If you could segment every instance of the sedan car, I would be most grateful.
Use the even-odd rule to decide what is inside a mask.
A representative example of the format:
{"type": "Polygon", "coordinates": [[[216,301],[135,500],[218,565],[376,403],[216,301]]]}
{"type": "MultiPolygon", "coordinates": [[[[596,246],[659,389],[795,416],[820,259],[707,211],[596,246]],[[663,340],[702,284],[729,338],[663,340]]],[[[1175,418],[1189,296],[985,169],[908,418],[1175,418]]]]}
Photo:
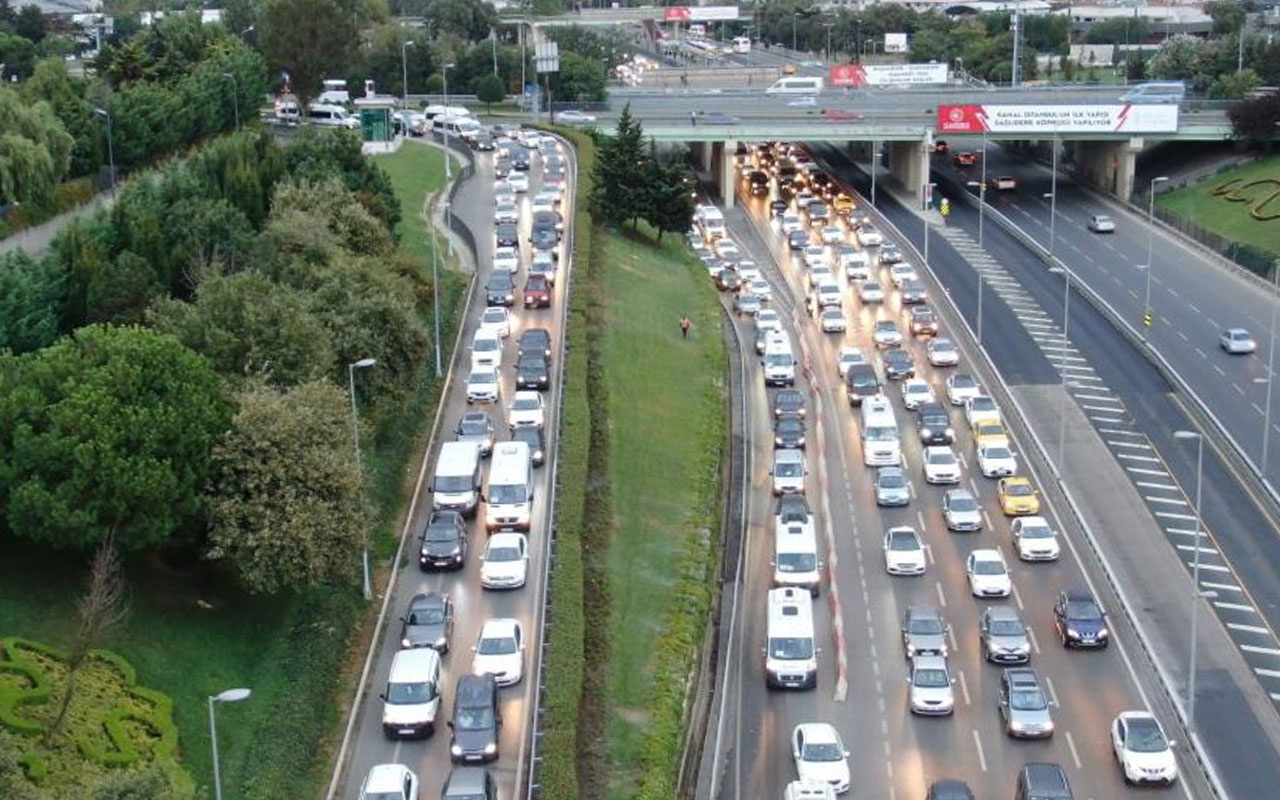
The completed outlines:
{"type": "Polygon", "coordinates": [[[1027,667],[1005,668],[1002,674],[997,699],[997,706],[1006,735],[1015,738],[1050,738],[1054,731],[1049,698],[1035,672],[1027,667]]]}
{"type": "Polygon", "coordinates": [[[803,418],[806,414],[804,395],[799,389],[784,389],[776,392],[774,396],[774,418],[793,416],[803,418]]]}
{"type": "MultiPolygon", "coordinates": [[[[750,278],[749,290],[764,302],[769,302],[772,298],[772,288],[768,282],[762,278],[750,278]]],[[[747,270],[742,268],[741,265],[739,270],[745,277],[747,270]]]]}
{"type": "Polygon", "coordinates": [[[881,360],[885,376],[889,380],[904,380],[915,376],[914,362],[910,353],[905,350],[894,348],[883,353],[881,360]]]}
{"type": "Polygon", "coordinates": [[[499,338],[507,338],[510,334],[510,315],[508,309],[503,306],[490,306],[485,308],[480,319],[479,330],[499,338]]]}
{"type": "Polygon", "coordinates": [[[946,338],[934,338],[926,345],[926,352],[929,363],[935,367],[957,366],[959,359],[959,355],[953,342],[946,338]]]}
{"type": "Polygon", "coordinates": [[[527,280],[523,296],[523,303],[526,308],[550,307],[552,294],[550,284],[545,275],[531,274],[527,280]]]}
{"type": "Polygon", "coordinates": [[[948,446],[929,446],[924,448],[922,462],[926,482],[930,484],[955,484],[959,482],[961,475],[960,465],[954,452],[948,446]]]}
{"type": "Polygon", "coordinates": [[[509,428],[528,427],[543,428],[545,419],[545,407],[542,394],[536,391],[526,390],[521,390],[514,393],[508,412],[508,424],[509,428]]]}
{"type": "Polygon", "coordinates": [[[901,262],[890,265],[889,272],[890,280],[894,287],[901,290],[909,281],[919,281],[919,277],[915,269],[911,264],[905,262],[901,262]]]}
{"type": "Polygon", "coordinates": [[[887,572],[892,575],[924,575],[926,568],[926,560],[923,543],[919,535],[913,528],[906,526],[889,528],[884,538],[884,557],[887,572]]]}
{"type": "Polygon", "coordinates": [[[529,181],[528,176],[525,172],[519,171],[520,166],[520,162],[516,160],[515,164],[516,170],[509,174],[506,180],[511,189],[517,193],[527,193],[529,190],[529,181]]]}
{"type": "Polygon", "coordinates": [[[488,413],[481,411],[468,411],[463,414],[455,428],[455,440],[479,443],[481,457],[488,457],[492,452],[494,441],[494,426],[488,413]]]}
{"type": "Polygon", "coordinates": [[[909,707],[913,714],[935,716],[950,715],[954,709],[953,679],[951,675],[945,658],[941,656],[917,656],[913,658],[908,676],[909,690],[909,707]]]}
{"type": "Polygon", "coordinates": [[[1109,215],[1092,215],[1089,220],[1088,225],[1089,230],[1098,233],[1114,233],[1116,228],[1114,220],[1109,215]]]}
{"type": "Polygon", "coordinates": [[[891,506],[907,506],[911,500],[911,486],[902,468],[897,466],[885,466],[878,468],[875,483],[876,502],[878,506],[886,507],[891,506]]]}
{"type": "Polygon", "coordinates": [[[396,763],[375,765],[371,768],[360,789],[359,800],[419,800],[419,781],[417,775],[406,766],[396,763]]]}
{"type": "Polygon", "coordinates": [[[1097,603],[1089,592],[1082,590],[1061,591],[1053,609],[1056,632],[1064,647],[1106,648],[1109,642],[1109,631],[1105,613],[1097,603]]]}
{"type": "Polygon", "coordinates": [[[946,407],[939,402],[929,402],[921,405],[917,410],[916,426],[922,443],[926,445],[950,445],[954,440],[954,433],[946,407]]]}
{"type": "Polygon", "coordinates": [[[518,684],[523,676],[523,652],[525,647],[522,627],[518,619],[496,618],[485,622],[480,631],[474,650],[472,672],[477,675],[492,674],[500,687],[518,684]]]}
{"type": "Polygon", "coordinates": [[[947,396],[952,406],[962,406],[967,399],[980,395],[982,391],[977,381],[970,375],[966,373],[954,373],[947,378],[945,383],[947,396]]]}
{"type": "MultiPolygon", "coordinates": [[[[922,304],[927,301],[927,291],[923,283],[917,280],[911,280],[909,279],[902,282],[900,289],[900,297],[901,303],[905,306],[922,304]]],[[[936,318],[932,321],[935,323],[932,331],[927,333],[927,335],[936,335],[937,331],[936,318]]]]}
{"type": "Polygon", "coordinates": [[[774,434],[774,446],[780,448],[795,448],[804,449],[806,442],[806,425],[802,418],[795,417],[784,417],[776,419],[774,434]]]}
{"type": "Polygon", "coordinates": [[[865,247],[876,247],[881,245],[883,241],[881,234],[873,226],[868,224],[860,227],[856,233],[856,237],[860,246],[865,247]]]}
{"type": "Polygon", "coordinates": [[[821,330],[825,333],[844,333],[847,329],[847,321],[841,308],[837,307],[829,307],[822,310],[819,319],[821,330]]]}
{"type": "Polygon", "coordinates": [[[997,485],[997,497],[1003,513],[1007,516],[1028,516],[1040,514],[1040,502],[1038,493],[1028,478],[1020,476],[1012,476],[1000,479],[997,485]]]}
{"type": "Polygon", "coordinates": [[[1029,662],[1031,654],[1031,645],[1026,626],[1016,610],[1012,606],[994,605],[984,609],[979,621],[979,643],[985,661],[1003,664],[1020,664],[1029,662]]]}
{"type": "Polygon", "coordinates": [[[808,231],[801,229],[793,230],[786,233],[787,241],[790,250],[794,251],[803,249],[809,244],[810,240],[808,231]]]}
{"type": "Polygon", "coordinates": [[[827,225],[821,229],[820,234],[821,241],[827,245],[835,245],[844,242],[844,233],[843,229],[836,225],[827,225]]]}
{"type": "Polygon", "coordinates": [[[980,421],[987,420],[999,423],[1001,419],[1000,410],[993,399],[985,395],[978,395],[967,400],[964,405],[966,421],[971,428],[980,421]]]}
{"type": "Polygon", "coordinates": [[[503,271],[509,273],[514,273],[518,272],[520,263],[519,253],[517,249],[513,247],[500,247],[495,249],[493,256],[493,268],[498,271],[503,271]]]}
{"type": "Polygon", "coordinates": [[[497,369],[492,367],[479,367],[471,371],[468,377],[466,387],[466,399],[468,404],[482,402],[497,402],[500,396],[500,383],[497,369]]]}
{"type": "Polygon", "coordinates": [[[761,298],[750,291],[744,291],[737,294],[734,299],[735,312],[740,316],[754,316],[761,308],[761,298]]]}
{"type": "Polygon", "coordinates": [[[541,428],[526,427],[510,430],[510,441],[524,441],[528,446],[530,451],[532,464],[535,468],[543,466],[545,459],[545,448],[543,432],[541,428]]]}
{"type": "Polygon", "coordinates": [[[942,513],[947,530],[961,532],[969,532],[980,531],[983,526],[983,519],[981,507],[972,493],[964,489],[953,489],[944,493],[942,504],[942,513]]]}
{"type": "Polygon", "coordinates": [[[840,735],[832,725],[825,723],[803,723],[795,727],[791,738],[792,754],[799,779],[829,785],[840,795],[850,789],[851,776],[847,760],[849,755],[842,742],[840,735]]]}
{"type": "Polygon", "coordinates": [[[490,276],[485,285],[486,299],[486,304],[496,306],[511,306],[514,302],[515,287],[510,273],[495,270],[490,276]]]}
{"type": "Polygon", "coordinates": [[[840,377],[844,378],[852,366],[867,363],[865,357],[859,348],[851,346],[844,346],[838,351],[836,362],[837,371],[840,377]]]}
{"type": "Polygon", "coordinates": [[[1061,553],[1057,535],[1045,518],[1040,516],[1024,516],[1012,521],[1011,532],[1019,558],[1024,561],[1056,561],[1061,553]]]}
{"type": "Polygon", "coordinates": [[[975,447],[998,446],[1009,446],[1009,441],[1007,433],[1002,423],[998,421],[989,419],[980,419],[972,427],[975,447]]]}
{"type": "Polygon", "coordinates": [[[420,539],[419,566],[424,571],[446,569],[456,570],[464,567],[468,542],[462,517],[457,511],[439,510],[431,513],[420,539]]]}
{"type": "Polygon", "coordinates": [[[859,286],[859,298],[864,304],[873,303],[881,303],[884,299],[884,291],[878,282],[874,281],[864,281],[859,286]]]}
{"type": "Polygon", "coordinates": [[[556,115],[556,119],[559,123],[572,126],[581,125],[589,125],[596,122],[596,117],[581,111],[573,109],[560,111],[556,115]]]}
{"type": "Polygon", "coordinates": [[[1130,784],[1157,783],[1171,785],[1177,780],[1178,771],[1176,758],[1173,749],[1177,742],[1168,740],[1161,726],[1154,716],[1145,711],[1126,711],[1117,716],[1111,725],[1111,737],[1114,754],[1123,772],[1125,783],[1130,784]]]}
{"type": "Polygon", "coordinates": [[[519,244],[519,233],[518,226],[514,223],[502,223],[495,226],[495,242],[497,247],[517,247],[519,244]]]}
{"type": "Polygon", "coordinates": [[[1250,354],[1255,352],[1257,348],[1256,342],[1252,336],[1245,328],[1231,328],[1224,331],[1220,337],[1220,347],[1229,354],[1250,354]]]}
{"type": "Polygon", "coordinates": [[[543,390],[549,387],[549,366],[545,358],[538,354],[525,354],[520,357],[515,364],[517,389],[543,390]]]}
{"type": "Polygon", "coordinates": [[[488,540],[482,560],[480,579],[481,587],[491,589],[503,589],[518,588],[525,585],[527,578],[527,569],[529,556],[527,538],[524,534],[511,532],[494,533],[488,540]]]}
{"type": "Polygon", "coordinates": [[[514,224],[518,222],[520,217],[519,208],[513,203],[503,203],[495,206],[494,213],[494,223],[498,225],[507,224],[514,224]]]}
{"type": "Polygon", "coordinates": [[[939,331],[939,324],[936,312],[928,306],[919,305],[911,307],[909,315],[909,330],[913,336],[936,336],[939,331]]]}
{"type": "Polygon", "coordinates": [[[886,244],[880,251],[878,255],[878,263],[883,266],[887,266],[901,262],[903,258],[901,251],[895,244],[886,244]]]}
{"type": "Polygon", "coordinates": [[[935,398],[932,388],[926,380],[917,378],[911,378],[904,381],[901,385],[901,389],[904,407],[910,410],[916,410],[923,404],[935,402],[935,398]]]}
{"type": "Polygon", "coordinates": [[[979,468],[984,477],[995,478],[1013,476],[1017,471],[1017,464],[1016,457],[1007,444],[980,445],[977,450],[977,459],[979,468]]]}
{"type": "Polygon", "coordinates": [[[903,341],[903,337],[896,324],[893,320],[878,320],[874,323],[873,334],[873,339],[877,347],[897,347],[901,345],[903,341]]]}
{"type": "Polygon", "coordinates": [[[974,166],[978,159],[976,154],[970,151],[962,151],[957,153],[953,157],[953,162],[956,167],[963,167],[974,166]]]}
{"type": "Polygon", "coordinates": [[[949,649],[947,640],[948,626],[940,609],[935,606],[910,606],[905,613],[901,629],[905,654],[908,659],[921,655],[934,655],[946,657],[949,649]]]}
{"type": "Polygon", "coordinates": [[[977,597],[1006,597],[1011,594],[1012,586],[1010,575],[1000,551],[995,549],[978,549],[971,552],[966,560],[966,573],[972,594],[977,597]]]}
{"type": "Polygon", "coordinates": [[[405,649],[425,647],[433,649],[443,655],[448,652],[453,628],[453,606],[447,594],[439,592],[429,592],[414,595],[401,619],[401,648],[405,649]]]}

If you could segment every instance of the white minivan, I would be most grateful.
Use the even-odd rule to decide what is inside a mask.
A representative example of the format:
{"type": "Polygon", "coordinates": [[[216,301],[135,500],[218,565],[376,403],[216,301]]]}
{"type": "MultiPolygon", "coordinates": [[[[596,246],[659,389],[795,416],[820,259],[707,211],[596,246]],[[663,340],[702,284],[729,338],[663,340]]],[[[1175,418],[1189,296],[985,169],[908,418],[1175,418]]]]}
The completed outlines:
{"type": "Polygon", "coordinates": [[[818,556],[817,537],[811,520],[775,524],[775,543],[773,585],[777,587],[794,587],[806,589],[812,596],[818,596],[820,589],[821,563],[818,556]]]}
{"type": "Polygon", "coordinates": [[[359,127],[359,120],[341,106],[329,104],[313,103],[308,108],[307,119],[311,124],[324,127],[339,127],[353,130],[359,127]]]}
{"type": "Polygon", "coordinates": [[[523,441],[508,441],[496,444],[493,451],[487,490],[485,522],[487,532],[492,533],[501,530],[513,530],[526,531],[530,529],[531,512],[534,493],[532,466],[529,444],[523,441]]]}
{"type": "Polygon", "coordinates": [[[896,466],[902,463],[899,431],[891,403],[885,395],[877,395],[864,400],[861,407],[861,432],[864,464],[870,466],[896,466]]]}
{"type": "Polygon", "coordinates": [[[765,651],[766,684],[770,688],[810,689],[817,686],[817,651],[812,614],[812,601],[808,593],[796,588],[780,588],[768,591],[767,641],[765,651]]]}
{"type": "Polygon", "coordinates": [[[794,385],[796,361],[792,352],[789,341],[784,337],[776,339],[771,338],[767,341],[762,360],[764,379],[767,386],[773,386],[777,385],[788,386],[794,385]]]}
{"type": "Polygon", "coordinates": [[[468,517],[475,516],[481,480],[481,466],[480,443],[473,441],[455,441],[444,443],[441,447],[429,489],[433,494],[433,509],[438,510],[455,510],[468,517]]]}
{"type": "Polygon", "coordinates": [[[823,77],[808,77],[792,76],[782,78],[778,80],[765,90],[767,95],[816,95],[822,91],[824,84],[823,77]]]}
{"type": "Polygon", "coordinates": [[[439,654],[433,648],[413,648],[397,652],[392,663],[386,689],[381,695],[384,705],[382,719],[384,734],[390,738],[429,736],[433,734],[440,701],[440,672],[441,662],[439,654]]]}

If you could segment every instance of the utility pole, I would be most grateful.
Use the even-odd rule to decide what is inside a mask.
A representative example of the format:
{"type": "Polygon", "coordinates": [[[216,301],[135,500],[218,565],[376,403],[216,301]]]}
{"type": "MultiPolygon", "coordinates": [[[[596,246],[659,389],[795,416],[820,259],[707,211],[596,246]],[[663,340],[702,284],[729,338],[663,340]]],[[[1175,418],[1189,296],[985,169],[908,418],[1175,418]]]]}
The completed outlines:
{"type": "Polygon", "coordinates": [[[1020,85],[1021,68],[1020,63],[1020,39],[1021,35],[1020,24],[1020,0],[1015,5],[1014,13],[1011,18],[1011,25],[1013,36],[1013,43],[1011,73],[1011,84],[1014,88],[1020,85]]]}

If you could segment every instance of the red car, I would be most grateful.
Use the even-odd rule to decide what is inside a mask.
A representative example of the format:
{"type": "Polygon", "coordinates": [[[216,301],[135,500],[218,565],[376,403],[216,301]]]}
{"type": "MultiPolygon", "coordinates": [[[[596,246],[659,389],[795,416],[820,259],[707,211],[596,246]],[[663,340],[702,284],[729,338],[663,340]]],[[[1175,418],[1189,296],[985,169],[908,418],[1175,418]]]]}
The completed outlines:
{"type": "Polygon", "coordinates": [[[829,121],[853,121],[861,119],[862,115],[852,111],[844,109],[824,109],[822,112],[823,117],[829,121]]]}
{"type": "Polygon", "coordinates": [[[949,149],[948,143],[944,140],[935,140],[935,153],[947,153],[949,149]]]}
{"type": "Polygon", "coordinates": [[[959,167],[966,167],[976,165],[977,161],[976,153],[965,151],[956,154],[953,159],[954,164],[959,167]]]}
{"type": "Polygon", "coordinates": [[[549,307],[551,303],[551,288],[546,276],[539,274],[529,275],[524,291],[523,303],[526,308],[536,308],[549,307]]]}

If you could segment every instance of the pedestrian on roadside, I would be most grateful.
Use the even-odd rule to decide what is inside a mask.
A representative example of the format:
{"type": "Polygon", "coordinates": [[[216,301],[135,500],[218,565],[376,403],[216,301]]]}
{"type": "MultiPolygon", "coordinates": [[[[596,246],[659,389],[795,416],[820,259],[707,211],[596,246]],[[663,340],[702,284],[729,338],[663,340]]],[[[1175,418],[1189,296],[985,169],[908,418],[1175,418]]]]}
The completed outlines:
{"type": "Polygon", "coordinates": [[[690,121],[692,126],[696,126],[696,111],[690,110],[690,121]]]}
{"type": "Polygon", "coordinates": [[[679,323],[682,334],[682,338],[687,339],[690,328],[692,323],[686,315],[681,318],[679,323]]]}

